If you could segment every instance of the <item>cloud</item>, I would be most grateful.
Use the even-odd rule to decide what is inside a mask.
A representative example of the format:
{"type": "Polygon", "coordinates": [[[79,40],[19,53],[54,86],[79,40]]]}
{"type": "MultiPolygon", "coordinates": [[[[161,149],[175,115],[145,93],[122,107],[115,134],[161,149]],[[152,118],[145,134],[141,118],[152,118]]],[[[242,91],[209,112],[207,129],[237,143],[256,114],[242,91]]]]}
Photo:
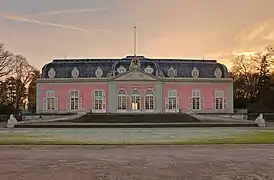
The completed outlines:
{"type": "Polygon", "coordinates": [[[80,13],[89,12],[104,11],[108,9],[106,8],[92,8],[88,9],[73,9],[63,10],[51,11],[47,12],[35,13],[26,15],[23,17],[29,17],[44,16],[57,15],[61,14],[74,13],[80,13]]]}
{"type": "Polygon", "coordinates": [[[5,16],[5,18],[10,20],[24,22],[32,23],[41,25],[50,26],[66,29],[77,31],[84,32],[84,33],[88,33],[88,30],[72,26],[65,25],[52,23],[48,22],[46,22],[35,20],[30,19],[22,17],[16,16],[5,16]]]}
{"type": "MultiPolygon", "coordinates": [[[[51,23],[52,22],[47,22],[31,19],[29,18],[32,17],[42,16],[57,15],[67,13],[81,13],[86,12],[103,11],[108,9],[106,8],[91,8],[89,9],[75,9],[61,10],[45,12],[29,14],[24,16],[4,16],[5,19],[16,21],[32,23],[47,26],[57,27],[59,28],[77,31],[85,33],[86,33],[90,32],[86,29],[81,28],[73,26],[61,24],[51,23]]],[[[101,29],[93,29],[93,31],[108,33],[110,32],[109,30],[101,29]]]]}

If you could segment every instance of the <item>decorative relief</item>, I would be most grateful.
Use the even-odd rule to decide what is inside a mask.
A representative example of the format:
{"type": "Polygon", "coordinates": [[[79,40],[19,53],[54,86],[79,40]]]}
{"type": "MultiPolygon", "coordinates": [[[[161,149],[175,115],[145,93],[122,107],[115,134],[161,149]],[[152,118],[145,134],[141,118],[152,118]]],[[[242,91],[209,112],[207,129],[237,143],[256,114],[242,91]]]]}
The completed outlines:
{"type": "Polygon", "coordinates": [[[48,72],[48,77],[51,78],[55,78],[56,73],[54,69],[55,68],[50,68],[50,70],[48,72]]]}
{"type": "Polygon", "coordinates": [[[118,73],[121,74],[126,72],[128,70],[123,66],[121,65],[117,70],[118,73]]]}
{"type": "Polygon", "coordinates": [[[74,67],[71,72],[71,76],[74,78],[78,78],[79,74],[79,70],[75,67],[74,67]]]}
{"type": "Polygon", "coordinates": [[[145,69],[144,71],[149,74],[151,74],[155,71],[154,70],[149,64],[145,69]]]}
{"type": "Polygon", "coordinates": [[[177,75],[177,70],[175,69],[171,66],[168,70],[168,77],[176,77],[177,75]]]}
{"type": "Polygon", "coordinates": [[[114,80],[156,80],[156,79],[152,77],[137,70],[135,71],[129,72],[129,73],[117,78],[117,79],[114,80]]]}
{"type": "Polygon", "coordinates": [[[140,69],[140,62],[138,58],[136,57],[134,57],[131,62],[129,67],[130,71],[132,69],[140,69]]]}
{"type": "Polygon", "coordinates": [[[103,71],[101,67],[97,67],[96,72],[95,70],[95,74],[97,78],[101,78],[103,75],[103,71]]]}
{"type": "Polygon", "coordinates": [[[194,78],[198,78],[199,76],[199,70],[195,67],[194,67],[191,72],[192,77],[194,78]]]}
{"type": "Polygon", "coordinates": [[[220,68],[218,66],[214,72],[215,77],[217,78],[221,78],[222,76],[222,72],[220,68]]]}

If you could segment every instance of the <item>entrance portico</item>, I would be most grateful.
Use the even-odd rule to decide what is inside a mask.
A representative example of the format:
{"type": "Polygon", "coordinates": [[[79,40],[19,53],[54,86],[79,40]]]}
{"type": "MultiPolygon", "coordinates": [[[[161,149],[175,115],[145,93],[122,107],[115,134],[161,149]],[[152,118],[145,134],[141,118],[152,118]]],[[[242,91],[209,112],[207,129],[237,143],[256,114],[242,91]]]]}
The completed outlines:
{"type": "Polygon", "coordinates": [[[153,113],[157,113],[162,111],[162,85],[161,81],[151,75],[148,74],[137,69],[134,69],[123,75],[115,78],[110,82],[109,95],[109,113],[143,113],[148,112],[153,113]]]}

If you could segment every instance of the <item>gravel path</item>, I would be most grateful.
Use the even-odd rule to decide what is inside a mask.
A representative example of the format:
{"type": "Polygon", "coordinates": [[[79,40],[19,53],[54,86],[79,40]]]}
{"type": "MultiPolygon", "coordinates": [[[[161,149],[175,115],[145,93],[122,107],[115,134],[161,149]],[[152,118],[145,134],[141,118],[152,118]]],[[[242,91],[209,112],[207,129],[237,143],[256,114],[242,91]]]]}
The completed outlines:
{"type": "Polygon", "coordinates": [[[179,180],[183,179],[196,180],[248,180],[269,180],[274,179],[274,146],[270,145],[231,145],[222,146],[217,146],[35,146],[0,146],[1,151],[0,156],[0,180],[17,180],[21,179],[32,180],[127,180],[179,180]]]}

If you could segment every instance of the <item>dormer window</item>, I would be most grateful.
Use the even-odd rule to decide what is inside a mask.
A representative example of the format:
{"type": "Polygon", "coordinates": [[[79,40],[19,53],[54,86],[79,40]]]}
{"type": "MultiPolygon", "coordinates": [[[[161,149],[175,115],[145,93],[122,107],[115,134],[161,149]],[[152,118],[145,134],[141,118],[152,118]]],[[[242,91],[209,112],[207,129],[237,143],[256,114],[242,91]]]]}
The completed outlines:
{"type": "Polygon", "coordinates": [[[75,66],[71,72],[71,76],[74,78],[78,78],[79,74],[79,71],[75,66]]]}
{"type": "Polygon", "coordinates": [[[216,69],[214,73],[215,77],[217,78],[221,78],[222,76],[222,72],[220,68],[219,67],[217,68],[216,69]]]}
{"type": "Polygon", "coordinates": [[[168,77],[176,77],[177,75],[177,70],[175,69],[171,66],[168,70],[168,77]]]}
{"type": "Polygon", "coordinates": [[[199,76],[199,71],[195,66],[191,72],[192,77],[194,78],[198,78],[199,76]]]}
{"type": "Polygon", "coordinates": [[[117,70],[118,73],[121,74],[126,72],[128,70],[123,66],[121,65],[117,70]]]}
{"type": "Polygon", "coordinates": [[[154,69],[149,65],[145,68],[145,72],[149,74],[152,74],[154,71],[154,69]]]}
{"type": "Polygon", "coordinates": [[[103,75],[103,71],[101,67],[97,67],[96,72],[95,70],[95,74],[97,78],[101,78],[103,75]]]}
{"type": "Polygon", "coordinates": [[[48,77],[50,78],[54,78],[56,74],[55,70],[53,69],[55,68],[50,68],[50,70],[48,72],[48,77]]]}

